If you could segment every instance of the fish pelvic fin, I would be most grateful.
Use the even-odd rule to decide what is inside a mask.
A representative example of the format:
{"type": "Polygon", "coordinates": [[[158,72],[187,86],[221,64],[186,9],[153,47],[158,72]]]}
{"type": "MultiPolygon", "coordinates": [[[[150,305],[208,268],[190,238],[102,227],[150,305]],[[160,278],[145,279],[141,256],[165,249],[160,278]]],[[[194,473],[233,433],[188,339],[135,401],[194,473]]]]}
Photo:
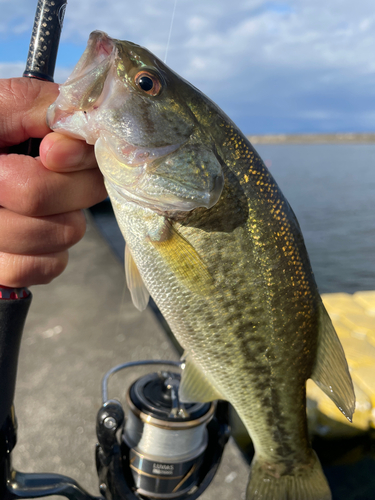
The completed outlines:
{"type": "Polygon", "coordinates": [[[251,465],[249,480],[246,495],[246,500],[331,500],[331,494],[329,486],[323,472],[319,460],[313,451],[310,463],[298,465],[292,469],[284,464],[271,464],[260,457],[255,456],[251,465]]]}
{"type": "Polygon", "coordinates": [[[150,239],[151,243],[157,250],[167,265],[181,282],[191,291],[200,295],[207,295],[213,292],[213,279],[206,265],[196,250],[179,232],[169,221],[166,221],[163,237],[157,240],[150,239]]]}
{"type": "Polygon", "coordinates": [[[334,328],[331,320],[322,302],[320,305],[319,319],[320,323],[319,330],[319,337],[317,355],[313,372],[311,378],[336,405],[346,418],[351,422],[355,407],[355,394],[344,351],[334,328]]]}
{"type": "Polygon", "coordinates": [[[213,401],[219,399],[224,399],[220,393],[195,362],[190,355],[184,355],[185,359],[185,366],[182,372],[181,381],[179,389],[179,398],[181,402],[185,403],[198,402],[203,403],[213,401]]]}
{"type": "Polygon", "coordinates": [[[125,264],[126,282],[132,298],[133,303],[136,308],[141,311],[145,310],[148,304],[149,300],[149,293],[145,286],[141,276],[127,244],[125,247],[125,264]]]}

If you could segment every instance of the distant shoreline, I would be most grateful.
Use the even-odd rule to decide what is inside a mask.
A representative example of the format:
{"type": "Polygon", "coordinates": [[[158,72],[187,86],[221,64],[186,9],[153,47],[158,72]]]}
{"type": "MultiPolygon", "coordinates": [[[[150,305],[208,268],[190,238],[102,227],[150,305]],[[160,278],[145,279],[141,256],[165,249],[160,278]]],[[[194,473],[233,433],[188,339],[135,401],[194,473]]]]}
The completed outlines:
{"type": "Polygon", "coordinates": [[[312,134],[286,134],[264,135],[246,135],[252,144],[324,144],[331,143],[335,144],[340,143],[355,143],[360,144],[367,143],[375,143],[375,133],[339,133],[331,134],[316,133],[312,134]]]}

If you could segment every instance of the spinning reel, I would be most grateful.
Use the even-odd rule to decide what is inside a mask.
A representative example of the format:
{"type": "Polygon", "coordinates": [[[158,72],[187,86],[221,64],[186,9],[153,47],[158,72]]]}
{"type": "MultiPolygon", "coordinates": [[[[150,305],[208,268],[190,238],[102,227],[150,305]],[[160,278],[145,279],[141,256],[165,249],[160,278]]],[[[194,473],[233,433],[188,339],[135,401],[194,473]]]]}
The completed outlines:
{"type": "Polygon", "coordinates": [[[116,366],[105,375],[102,386],[103,404],[97,415],[97,433],[96,462],[100,483],[100,492],[109,500],[166,499],[193,500],[199,497],[211,482],[217,470],[229,433],[227,414],[227,404],[223,402],[182,404],[179,400],[178,393],[180,374],[174,371],[162,371],[148,374],[138,379],[132,384],[127,393],[128,414],[126,419],[121,403],[116,400],[109,400],[107,394],[108,379],[114,373],[127,368],[146,365],[163,365],[181,369],[182,363],[167,361],[139,361],[116,366]]]}

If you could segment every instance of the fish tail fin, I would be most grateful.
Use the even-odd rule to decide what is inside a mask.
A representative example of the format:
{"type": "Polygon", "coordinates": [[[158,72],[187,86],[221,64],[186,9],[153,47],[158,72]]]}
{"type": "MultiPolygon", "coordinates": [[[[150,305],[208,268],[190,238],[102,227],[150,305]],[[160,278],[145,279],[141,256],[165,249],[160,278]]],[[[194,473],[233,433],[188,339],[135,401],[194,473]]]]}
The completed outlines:
{"type": "Polygon", "coordinates": [[[285,471],[285,465],[277,464],[270,464],[260,458],[254,457],[251,467],[249,480],[247,488],[246,500],[331,500],[331,492],[319,461],[319,460],[314,452],[308,465],[300,465],[291,471],[285,471]]]}

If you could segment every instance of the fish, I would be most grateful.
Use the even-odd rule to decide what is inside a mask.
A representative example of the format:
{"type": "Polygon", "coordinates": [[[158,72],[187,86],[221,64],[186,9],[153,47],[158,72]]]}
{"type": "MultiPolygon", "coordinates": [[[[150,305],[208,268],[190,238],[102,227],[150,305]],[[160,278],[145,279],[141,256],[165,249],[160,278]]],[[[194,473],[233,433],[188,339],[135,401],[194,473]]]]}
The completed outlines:
{"type": "Polygon", "coordinates": [[[184,351],[184,365],[179,392],[181,402],[206,402],[221,399],[231,402],[248,431],[255,447],[246,493],[247,500],[331,500],[330,489],[318,459],[309,442],[306,414],[306,380],[310,377],[351,421],[355,406],[355,395],[343,349],[319,295],[299,224],[291,207],[255,149],[244,135],[217,105],[146,49],[131,42],[113,39],[103,32],[95,30],[90,36],[86,49],[67,81],[59,89],[59,96],[47,112],[47,123],[55,131],[83,139],[94,146],[98,165],[102,172],[118,223],[126,242],[125,259],[126,280],[135,306],[142,311],[152,296],[184,351]]]}

